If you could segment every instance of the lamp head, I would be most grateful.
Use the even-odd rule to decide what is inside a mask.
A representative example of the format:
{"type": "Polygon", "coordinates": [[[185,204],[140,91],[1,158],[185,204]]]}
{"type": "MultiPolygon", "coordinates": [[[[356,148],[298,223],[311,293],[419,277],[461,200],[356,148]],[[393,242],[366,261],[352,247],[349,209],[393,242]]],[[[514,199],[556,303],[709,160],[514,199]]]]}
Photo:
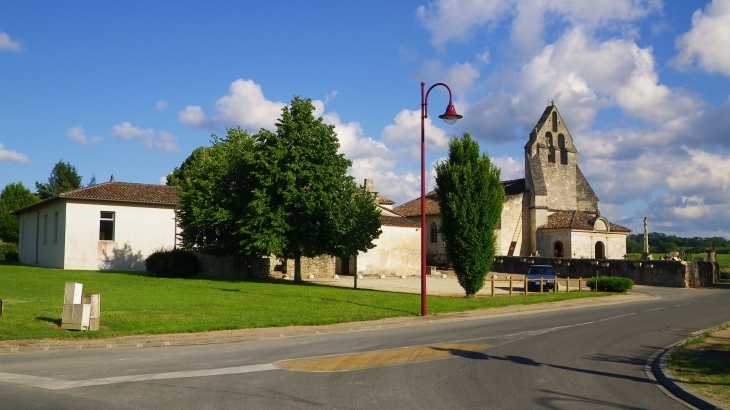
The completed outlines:
{"type": "Polygon", "coordinates": [[[454,105],[450,103],[447,108],[445,113],[444,114],[439,116],[442,120],[448,124],[453,124],[463,117],[463,116],[458,114],[455,109],[454,105]]]}

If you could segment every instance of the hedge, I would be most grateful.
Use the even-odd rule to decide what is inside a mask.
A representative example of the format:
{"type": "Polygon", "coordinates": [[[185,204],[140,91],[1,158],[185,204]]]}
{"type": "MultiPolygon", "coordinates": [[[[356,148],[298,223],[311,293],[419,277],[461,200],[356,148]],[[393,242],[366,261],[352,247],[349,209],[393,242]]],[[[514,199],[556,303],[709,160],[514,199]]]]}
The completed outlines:
{"type": "Polygon", "coordinates": [[[163,250],[152,253],[146,260],[145,264],[147,271],[158,277],[172,277],[183,278],[196,276],[200,270],[200,260],[191,252],[179,249],[172,250],[163,250]]]}
{"type": "Polygon", "coordinates": [[[5,242],[0,244],[0,261],[17,262],[18,260],[18,249],[17,244],[13,243],[5,242]]]}
{"type": "Polygon", "coordinates": [[[596,281],[598,281],[598,291],[613,292],[624,293],[629,290],[633,287],[634,283],[631,279],[620,277],[612,277],[600,276],[597,278],[588,279],[587,284],[591,289],[595,291],[596,281]]]}

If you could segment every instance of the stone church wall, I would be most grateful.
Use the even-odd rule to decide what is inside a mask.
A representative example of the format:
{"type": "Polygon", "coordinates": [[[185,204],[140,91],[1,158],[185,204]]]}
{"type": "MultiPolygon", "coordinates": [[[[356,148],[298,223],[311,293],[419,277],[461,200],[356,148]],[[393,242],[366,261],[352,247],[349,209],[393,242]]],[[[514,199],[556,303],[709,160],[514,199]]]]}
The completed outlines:
{"type": "Polygon", "coordinates": [[[560,277],[581,278],[589,278],[597,275],[604,276],[626,277],[633,280],[635,284],[640,285],[671,287],[698,287],[709,286],[719,280],[719,267],[718,263],[702,262],[656,261],[637,261],[606,259],[602,260],[534,257],[515,257],[497,256],[491,267],[490,272],[525,274],[531,265],[551,265],[556,269],[560,277]]]}

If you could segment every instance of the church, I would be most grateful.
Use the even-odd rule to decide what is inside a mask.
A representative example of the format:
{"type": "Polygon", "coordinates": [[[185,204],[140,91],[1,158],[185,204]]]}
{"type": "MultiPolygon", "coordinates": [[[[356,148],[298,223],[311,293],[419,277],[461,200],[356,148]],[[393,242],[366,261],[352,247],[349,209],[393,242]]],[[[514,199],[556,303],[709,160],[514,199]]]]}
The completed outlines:
{"type": "MultiPolygon", "coordinates": [[[[597,196],[579,167],[579,153],[569,132],[555,104],[551,103],[545,110],[530,135],[525,148],[524,179],[501,181],[506,193],[500,221],[495,232],[498,247],[496,255],[519,256],[542,256],[564,258],[608,259],[622,259],[626,252],[626,237],[631,231],[627,228],[610,222],[600,214],[597,196]]],[[[431,191],[426,197],[427,237],[427,254],[432,255],[445,254],[444,242],[440,232],[441,218],[438,198],[435,191],[431,191]]],[[[396,212],[420,223],[420,197],[394,208],[396,212]]]]}

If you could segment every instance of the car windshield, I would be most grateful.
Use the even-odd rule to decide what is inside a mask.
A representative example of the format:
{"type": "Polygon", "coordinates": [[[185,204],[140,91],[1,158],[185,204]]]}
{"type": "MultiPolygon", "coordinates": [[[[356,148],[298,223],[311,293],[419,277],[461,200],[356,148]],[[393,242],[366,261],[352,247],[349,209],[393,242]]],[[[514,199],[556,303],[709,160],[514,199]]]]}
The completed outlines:
{"type": "Polygon", "coordinates": [[[554,275],[555,273],[554,269],[551,267],[531,267],[528,273],[528,274],[535,275],[554,275]]]}

